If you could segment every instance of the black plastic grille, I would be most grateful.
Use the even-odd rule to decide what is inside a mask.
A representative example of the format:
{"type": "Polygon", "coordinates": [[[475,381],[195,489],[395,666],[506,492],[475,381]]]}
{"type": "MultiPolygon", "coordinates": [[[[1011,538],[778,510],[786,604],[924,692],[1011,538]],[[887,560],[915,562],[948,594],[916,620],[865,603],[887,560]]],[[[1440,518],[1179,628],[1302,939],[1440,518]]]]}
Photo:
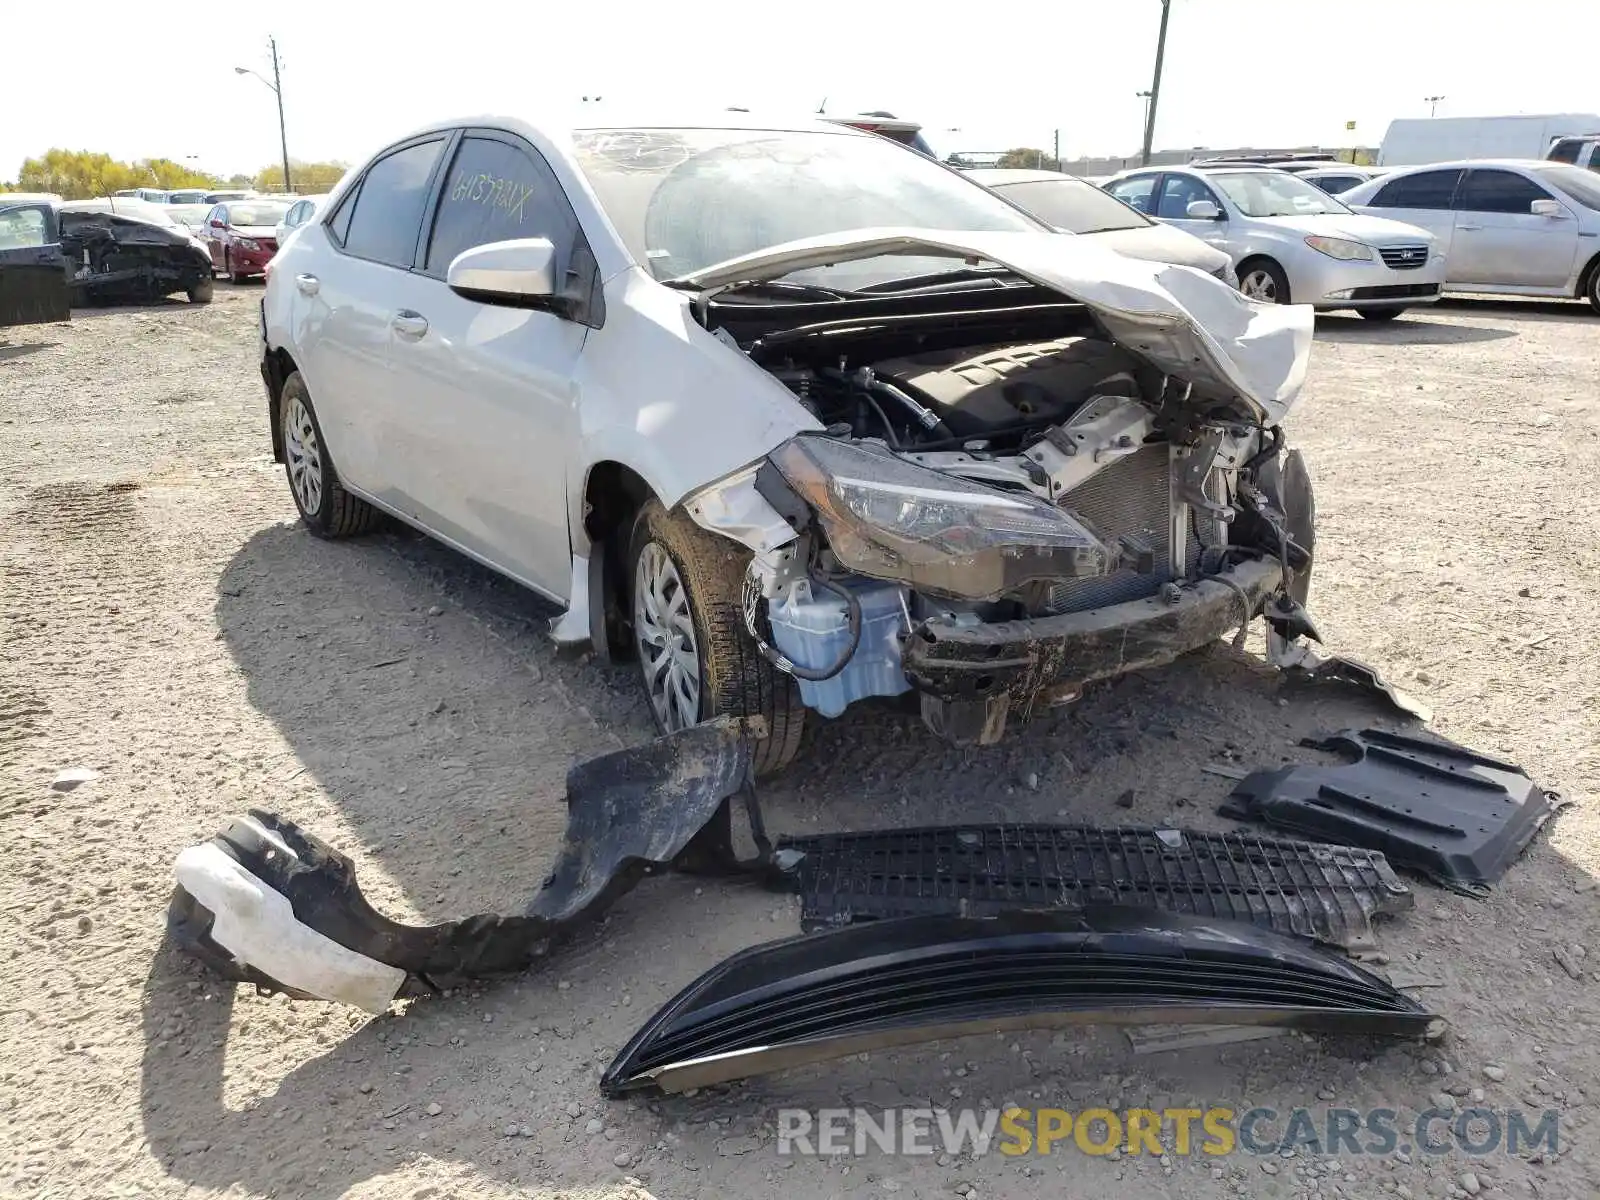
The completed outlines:
{"type": "Polygon", "coordinates": [[[984,915],[1021,908],[1079,907],[1111,903],[1233,919],[1355,950],[1374,945],[1371,919],[1410,909],[1415,899],[1379,851],[1270,838],[1247,832],[1211,833],[1131,827],[984,825],[830,834],[780,840],[778,853],[803,901],[802,924],[806,930],[921,913],[984,915]]]}

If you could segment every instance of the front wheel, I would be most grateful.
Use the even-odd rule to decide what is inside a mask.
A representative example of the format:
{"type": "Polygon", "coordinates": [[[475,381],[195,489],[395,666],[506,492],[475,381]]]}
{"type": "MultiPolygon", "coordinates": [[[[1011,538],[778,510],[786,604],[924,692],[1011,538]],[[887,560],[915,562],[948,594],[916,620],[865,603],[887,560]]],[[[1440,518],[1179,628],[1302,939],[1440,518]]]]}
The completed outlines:
{"type": "Polygon", "coordinates": [[[1264,303],[1290,304],[1290,290],[1286,276],[1277,263],[1262,258],[1245,265],[1240,271],[1239,291],[1247,297],[1264,303]]]}
{"type": "Polygon", "coordinates": [[[295,502],[308,531],[322,538],[338,538],[366,532],[378,525],[379,513],[371,506],[342,487],[327,451],[311,399],[301,374],[297,370],[286,378],[280,395],[279,406],[286,476],[295,502]]]}
{"type": "Polygon", "coordinates": [[[194,304],[202,305],[211,303],[214,298],[214,283],[212,279],[208,278],[189,289],[186,294],[189,301],[194,304]]]}
{"type": "Polygon", "coordinates": [[[1395,307],[1393,308],[1367,308],[1358,310],[1360,316],[1367,320],[1377,322],[1391,322],[1408,310],[1404,307],[1395,307]]]}
{"type": "Polygon", "coordinates": [[[1600,260],[1597,260],[1590,272],[1586,294],[1589,304],[1596,313],[1600,315],[1600,260]]]}
{"type": "Polygon", "coordinates": [[[719,716],[761,717],[768,735],[756,745],[753,762],[758,774],[769,774],[788,764],[798,752],[805,714],[795,681],[762,658],[744,626],[740,594],[750,554],[735,543],[703,530],[682,512],[669,512],[653,499],[644,504],[634,524],[625,578],[631,590],[629,608],[644,687],[657,726],[667,734],[719,716]]]}

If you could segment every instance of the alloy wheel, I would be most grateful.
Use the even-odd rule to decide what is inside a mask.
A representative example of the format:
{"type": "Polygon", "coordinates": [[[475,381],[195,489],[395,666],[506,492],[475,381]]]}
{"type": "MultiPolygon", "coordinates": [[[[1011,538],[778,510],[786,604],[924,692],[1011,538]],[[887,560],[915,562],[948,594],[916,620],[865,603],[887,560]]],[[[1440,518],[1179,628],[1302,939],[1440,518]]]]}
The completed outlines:
{"type": "Polygon", "coordinates": [[[1270,274],[1263,269],[1257,268],[1246,273],[1240,282],[1240,291],[1248,298],[1268,303],[1275,303],[1278,297],[1276,283],[1270,274]]]}
{"type": "Polygon", "coordinates": [[[672,557],[655,541],[645,544],[638,558],[634,583],[633,624],[646,690],[661,727],[670,733],[696,724],[699,720],[701,685],[698,649],[686,590],[672,557]]]}
{"type": "Polygon", "coordinates": [[[284,425],[285,450],[290,483],[302,511],[308,515],[317,513],[321,507],[324,485],[322,456],[316,430],[309,410],[299,396],[290,398],[286,406],[284,425]]]}

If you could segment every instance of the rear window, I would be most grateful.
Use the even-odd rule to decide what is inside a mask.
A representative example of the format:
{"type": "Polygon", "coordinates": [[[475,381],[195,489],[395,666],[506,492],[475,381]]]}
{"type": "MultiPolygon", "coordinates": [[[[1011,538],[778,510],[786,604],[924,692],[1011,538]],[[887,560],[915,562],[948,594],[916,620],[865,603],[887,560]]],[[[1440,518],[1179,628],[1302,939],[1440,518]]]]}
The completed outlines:
{"type": "Polygon", "coordinates": [[[228,205],[227,213],[230,224],[234,226],[260,226],[275,225],[281,221],[288,208],[287,204],[263,203],[236,203],[228,205]]]}

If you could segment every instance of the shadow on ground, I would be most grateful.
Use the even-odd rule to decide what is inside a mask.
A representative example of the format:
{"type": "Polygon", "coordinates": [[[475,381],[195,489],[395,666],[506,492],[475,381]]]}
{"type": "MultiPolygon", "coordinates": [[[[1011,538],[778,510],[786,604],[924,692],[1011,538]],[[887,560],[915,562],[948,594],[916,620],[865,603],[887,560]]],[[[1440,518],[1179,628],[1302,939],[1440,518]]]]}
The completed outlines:
{"type": "Polygon", "coordinates": [[[1515,329],[1473,324],[1460,324],[1436,319],[1422,320],[1414,319],[1429,310],[1417,309],[1391,322],[1379,324],[1349,313],[1319,313],[1316,320],[1316,335],[1319,340],[1338,342],[1415,345],[1472,344],[1517,337],[1515,329]]]}

